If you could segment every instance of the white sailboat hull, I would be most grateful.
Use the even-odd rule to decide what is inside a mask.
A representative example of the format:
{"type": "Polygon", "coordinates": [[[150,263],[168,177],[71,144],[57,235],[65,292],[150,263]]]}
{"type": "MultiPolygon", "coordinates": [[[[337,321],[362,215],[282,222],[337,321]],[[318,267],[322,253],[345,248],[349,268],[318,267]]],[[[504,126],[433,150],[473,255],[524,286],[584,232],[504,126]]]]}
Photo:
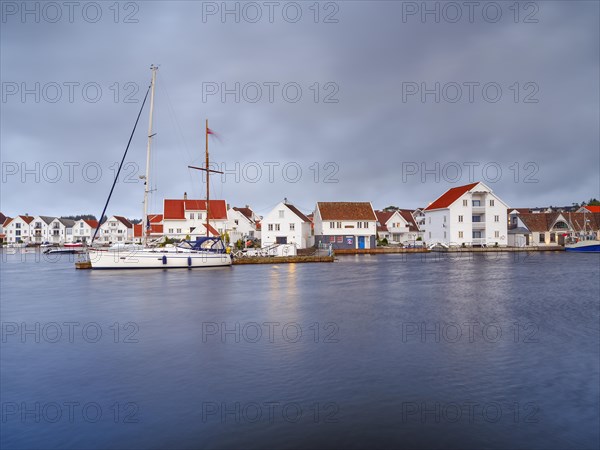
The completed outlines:
{"type": "Polygon", "coordinates": [[[89,250],[89,258],[93,269],[163,269],[186,268],[198,268],[232,266],[231,255],[224,253],[215,253],[200,251],[170,251],[152,250],[142,249],[144,250],[108,251],[89,250]]]}

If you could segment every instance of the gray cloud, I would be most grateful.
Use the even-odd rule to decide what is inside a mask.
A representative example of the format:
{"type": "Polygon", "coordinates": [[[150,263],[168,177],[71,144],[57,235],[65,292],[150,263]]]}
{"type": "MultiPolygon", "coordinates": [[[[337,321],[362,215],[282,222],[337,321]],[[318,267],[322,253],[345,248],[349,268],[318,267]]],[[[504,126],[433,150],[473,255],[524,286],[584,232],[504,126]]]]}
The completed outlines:
{"type": "MultiPolygon", "coordinates": [[[[160,209],[162,197],[204,196],[200,176],[186,165],[202,163],[204,144],[202,128],[205,117],[223,138],[210,144],[213,160],[233,169],[240,163],[240,183],[230,173],[225,183],[213,178],[212,192],[235,205],[250,204],[262,214],[285,196],[304,209],[312,209],[317,200],[371,200],[377,208],[392,204],[404,207],[423,206],[454,185],[470,182],[464,162],[479,162],[474,178],[485,182],[513,207],[567,204],[600,195],[599,88],[599,8],[597,2],[538,2],[537,23],[514,23],[508,3],[502,2],[503,18],[494,24],[477,17],[474,23],[423,22],[412,16],[402,21],[402,2],[338,2],[337,23],[314,23],[308,3],[303,3],[303,20],[290,24],[276,15],[274,22],[222,22],[215,15],[202,22],[202,2],[138,2],[137,23],[114,23],[108,3],[102,3],[103,19],[91,24],[79,17],[73,22],[39,23],[6,17],[0,32],[0,72],[4,90],[8,83],[79,83],[72,103],[64,96],[56,103],[10,95],[0,104],[0,143],[2,163],[24,163],[31,169],[40,162],[40,183],[31,175],[4,175],[0,207],[5,214],[50,214],[99,213],[110,187],[113,164],[120,159],[140,104],[123,102],[128,81],[140,89],[132,97],[141,102],[150,77],[149,64],[160,64],[156,103],[156,144],[153,158],[154,210],[160,209]],[[265,88],[261,102],[235,101],[230,94],[223,103],[216,94],[203,103],[202,88],[206,82],[233,83],[296,82],[302,87],[302,98],[296,103],[286,102],[277,88],[273,104],[268,102],[265,88]],[[403,83],[469,83],[497,83],[502,88],[502,98],[494,104],[483,99],[480,86],[472,103],[466,100],[467,91],[457,103],[412,95],[403,103],[403,83]],[[455,181],[428,175],[424,184],[419,174],[402,178],[403,162],[434,168],[454,163],[464,167],[463,175],[455,181]],[[91,81],[102,87],[102,98],[95,103],[84,100],[80,88],[91,81]],[[80,168],[87,163],[99,164],[103,175],[95,184],[85,180],[80,168]],[[299,182],[286,182],[280,168],[292,162],[303,170],[299,182]],[[494,183],[495,171],[486,179],[479,168],[493,162],[502,169],[502,176],[494,183]],[[334,104],[322,100],[334,90],[323,88],[328,81],[339,87],[334,104]],[[46,181],[54,175],[52,161],[65,168],[57,183],[46,181]],[[254,175],[251,162],[263,167],[262,177],[255,184],[248,181],[254,175]],[[270,184],[266,163],[280,163],[270,184]],[[78,163],[71,183],[64,163],[78,163]],[[536,88],[537,103],[522,102],[536,88]],[[313,100],[314,84],[319,82],[319,102],[313,100]],[[515,82],[519,83],[519,102],[514,101],[515,82]],[[324,183],[324,176],[334,174],[335,183],[324,183]]],[[[119,183],[109,211],[135,217],[141,215],[141,183],[119,183]]],[[[147,114],[145,110],[127,159],[144,169],[147,114]]],[[[288,176],[296,176],[291,164],[288,176]]]]}

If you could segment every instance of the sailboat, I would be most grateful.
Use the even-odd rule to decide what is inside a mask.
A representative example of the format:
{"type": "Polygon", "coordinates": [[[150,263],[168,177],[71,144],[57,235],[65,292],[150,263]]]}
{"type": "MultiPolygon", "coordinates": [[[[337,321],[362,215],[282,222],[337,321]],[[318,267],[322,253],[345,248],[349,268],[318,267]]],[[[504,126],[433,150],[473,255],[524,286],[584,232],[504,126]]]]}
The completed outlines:
{"type": "Polygon", "coordinates": [[[586,216],[587,213],[584,210],[583,226],[583,230],[580,234],[578,238],[573,239],[573,237],[569,242],[565,244],[565,250],[569,252],[579,252],[596,253],[600,253],[600,240],[595,239],[593,232],[589,234],[587,232],[587,226],[588,220],[586,216]]]}
{"type": "MultiPolygon", "coordinates": [[[[143,219],[143,246],[120,246],[107,249],[93,248],[88,248],[88,259],[92,269],[160,269],[232,266],[232,259],[220,237],[210,236],[209,216],[209,176],[210,172],[219,173],[221,172],[209,169],[208,135],[212,132],[208,127],[208,119],[205,126],[206,142],[205,156],[206,160],[206,167],[189,167],[207,172],[206,183],[207,193],[206,200],[207,208],[206,223],[207,235],[200,237],[195,241],[184,241],[178,245],[169,247],[149,246],[148,239],[150,231],[150,221],[148,215],[148,195],[150,191],[150,159],[153,134],[153,120],[154,100],[157,66],[151,65],[152,76],[149,88],[150,96],[150,105],[145,177],[143,175],[144,183],[143,219]]],[[[114,182],[103,212],[100,217],[103,218],[115,185],[114,182]]],[[[115,183],[131,142],[131,137],[115,179],[115,183]]],[[[99,223],[92,238],[92,245],[99,229],[99,223]]],[[[138,121],[147,97],[148,91],[138,115],[138,121]]]]}

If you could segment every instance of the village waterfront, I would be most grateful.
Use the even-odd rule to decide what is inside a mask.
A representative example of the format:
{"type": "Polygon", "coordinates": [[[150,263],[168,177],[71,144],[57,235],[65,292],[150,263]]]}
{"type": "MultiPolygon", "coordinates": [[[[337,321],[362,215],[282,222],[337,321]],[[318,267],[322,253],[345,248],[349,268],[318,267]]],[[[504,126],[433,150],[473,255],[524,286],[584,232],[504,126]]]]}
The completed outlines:
{"type": "Polygon", "coordinates": [[[319,447],[380,448],[400,445],[415,448],[519,448],[524,443],[536,449],[597,448],[598,443],[600,255],[557,252],[507,253],[340,255],[334,264],[247,265],[203,270],[137,271],[74,271],[75,255],[60,255],[48,260],[35,253],[8,252],[3,248],[0,262],[2,335],[0,359],[2,418],[1,448],[315,448],[319,447]]]}

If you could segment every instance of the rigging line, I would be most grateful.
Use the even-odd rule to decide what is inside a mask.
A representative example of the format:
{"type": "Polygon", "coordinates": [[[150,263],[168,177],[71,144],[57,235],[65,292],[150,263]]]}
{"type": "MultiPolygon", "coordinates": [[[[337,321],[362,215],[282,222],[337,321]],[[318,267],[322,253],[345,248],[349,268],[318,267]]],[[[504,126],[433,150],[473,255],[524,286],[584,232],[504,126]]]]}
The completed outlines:
{"type": "Polygon", "coordinates": [[[120,173],[128,151],[136,129],[142,112],[148,96],[149,91],[150,93],[151,84],[146,93],[141,107],[136,120],[128,142],[124,153],[122,158],[114,180],[104,208],[100,216],[100,220],[92,237],[91,242],[93,244],[98,232],[101,225],[102,218],[103,218],[109,203],[120,173]]]}

